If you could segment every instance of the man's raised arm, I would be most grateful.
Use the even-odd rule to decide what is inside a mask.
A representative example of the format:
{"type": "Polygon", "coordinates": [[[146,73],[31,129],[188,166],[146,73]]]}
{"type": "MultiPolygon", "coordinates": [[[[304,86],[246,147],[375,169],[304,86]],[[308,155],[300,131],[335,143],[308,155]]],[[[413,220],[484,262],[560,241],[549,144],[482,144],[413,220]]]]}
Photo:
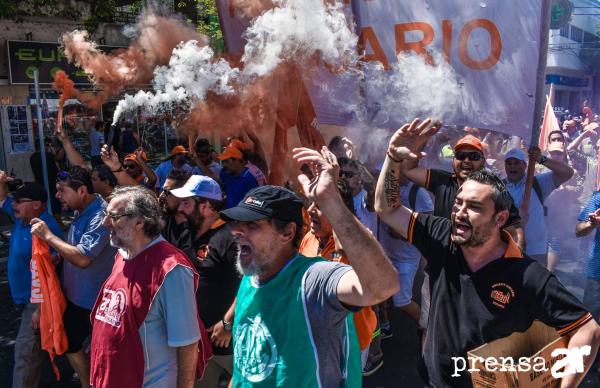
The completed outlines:
{"type": "Polygon", "coordinates": [[[440,126],[430,126],[432,120],[428,119],[421,122],[418,118],[410,124],[405,124],[394,134],[390,140],[383,167],[377,183],[375,199],[375,210],[383,221],[404,237],[407,236],[412,211],[401,204],[400,199],[400,185],[403,163],[411,163],[416,165],[416,161],[423,155],[421,151],[424,139],[428,139],[438,130],[440,126]]]}
{"type": "Polygon", "coordinates": [[[294,149],[294,158],[300,165],[308,164],[312,171],[313,179],[309,179],[304,173],[298,177],[306,195],[315,202],[331,224],[335,233],[347,256],[350,264],[354,268],[342,276],[337,287],[337,297],[344,304],[354,306],[370,306],[382,302],[398,291],[399,287],[399,281],[396,271],[380,245],[369,230],[354,216],[344,203],[338,191],[336,183],[338,171],[336,158],[330,151],[323,147],[322,153],[306,148],[300,148],[294,149]]]}

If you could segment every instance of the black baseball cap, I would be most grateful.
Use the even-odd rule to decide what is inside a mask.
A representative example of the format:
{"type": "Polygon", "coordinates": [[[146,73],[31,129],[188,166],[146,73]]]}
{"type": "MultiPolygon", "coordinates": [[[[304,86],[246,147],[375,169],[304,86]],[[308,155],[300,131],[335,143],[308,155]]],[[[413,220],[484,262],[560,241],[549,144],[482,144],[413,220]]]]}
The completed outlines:
{"type": "Polygon", "coordinates": [[[20,199],[25,198],[30,199],[36,201],[46,202],[48,198],[47,192],[43,186],[37,183],[31,182],[26,182],[17,189],[12,196],[16,199],[20,199]]]}
{"type": "Polygon", "coordinates": [[[289,190],[279,186],[266,185],[255,188],[249,191],[237,206],[224,210],[220,212],[221,217],[226,221],[256,221],[268,218],[274,218],[283,221],[290,222],[294,222],[298,225],[302,225],[303,221],[302,214],[303,202],[297,194],[289,190]]]}

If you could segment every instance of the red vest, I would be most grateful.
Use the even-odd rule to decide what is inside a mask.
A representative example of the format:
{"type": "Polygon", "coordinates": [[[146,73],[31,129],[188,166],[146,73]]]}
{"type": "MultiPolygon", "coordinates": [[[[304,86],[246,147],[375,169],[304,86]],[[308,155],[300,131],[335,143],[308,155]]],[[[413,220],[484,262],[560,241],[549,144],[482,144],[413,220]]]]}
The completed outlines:
{"type": "MultiPolygon", "coordinates": [[[[161,241],[146,249],[131,260],[126,260],[117,252],[112,272],[104,284],[92,312],[91,370],[90,374],[91,384],[94,388],[101,387],[142,387],[144,375],[144,358],[139,329],[146,317],[155,296],[162,285],[167,274],[179,264],[190,269],[194,275],[195,290],[198,285],[198,275],[185,254],[166,241],[161,241]]],[[[206,363],[211,356],[212,350],[202,322],[198,317],[197,323],[202,335],[199,345],[198,364],[197,368],[198,376],[202,376],[206,363]]]]}

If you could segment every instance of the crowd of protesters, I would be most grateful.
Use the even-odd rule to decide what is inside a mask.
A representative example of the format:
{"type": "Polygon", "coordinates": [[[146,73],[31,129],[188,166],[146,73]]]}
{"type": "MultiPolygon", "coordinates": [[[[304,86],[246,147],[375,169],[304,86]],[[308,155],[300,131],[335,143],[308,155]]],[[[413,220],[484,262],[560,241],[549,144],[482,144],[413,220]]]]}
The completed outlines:
{"type": "MultiPolygon", "coordinates": [[[[216,387],[225,380],[233,386],[360,386],[363,378],[377,372],[385,360],[380,341],[392,335],[387,310],[398,307],[418,325],[422,351],[421,376],[429,387],[470,387],[469,372],[453,373],[452,360],[485,343],[527,329],[538,319],[569,339],[569,347],[591,345],[591,355],[584,360],[585,372],[600,373],[594,362],[600,339],[600,233],[600,197],[597,160],[600,147],[600,120],[587,109],[583,118],[561,117],[562,129],[547,134],[548,149],[526,148],[521,139],[473,128],[448,128],[430,120],[415,119],[392,134],[381,151],[364,156],[348,137],[335,136],[323,150],[293,149],[297,180],[284,187],[268,185],[268,162],[259,138],[249,130],[244,137],[224,139],[225,147],[218,154],[208,139],[197,138],[189,150],[183,145],[174,146],[170,155],[153,170],[131,127],[119,134],[120,152],[105,143],[100,122],[90,132],[90,166],[62,129],[56,133],[61,155],[47,142],[46,157],[51,188],[47,194],[41,177],[11,189],[11,178],[0,170],[0,205],[14,221],[10,242],[8,276],[12,300],[23,309],[15,345],[13,387],[38,387],[43,356],[40,327],[45,319],[60,320],[68,345],[66,356],[83,387],[216,387]],[[61,283],[46,299],[64,295],[66,306],[59,317],[40,314],[40,305],[32,296],[40,275],[30,266],[33,236],[47,244],[61,283]],[[586,264],[582,302],[561,283],[559,268],[564,261],[586,264]],[[528,164],[536,163],[529,201],[525,200],[528,164]],[[67,229],[60,217],[67,211],[75,214],[67,229]],[[593,245],[576,238],[596,232],[593,245]],[[55,200],[61,205],[49,213],[46,203],[55,200]],[[420,271],[425,276],[422,284],[414,284],[420,271]],[[508,292],[507,298],[494,298],[495,292],[508,292]]],[[[563,378],[562,386],[577,386],[586,373],[576,373],[563,378]]],[[[41,171],[41,157],[33,155],[32,170],[41,171]]],[[[361,149],[372,148],[366,140],[361,149]]]]}

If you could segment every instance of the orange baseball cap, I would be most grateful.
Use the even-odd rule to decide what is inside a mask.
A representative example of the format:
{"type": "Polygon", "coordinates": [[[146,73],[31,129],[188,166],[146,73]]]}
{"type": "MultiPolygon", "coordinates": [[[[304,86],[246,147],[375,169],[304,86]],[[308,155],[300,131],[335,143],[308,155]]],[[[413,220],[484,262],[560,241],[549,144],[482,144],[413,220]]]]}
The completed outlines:
{"type": "Polygon", "coordinates": [[[481,141],[476,137],[472,135],[466,135],[458,141],[454,147],[455,152],[462,148],[469,146],[474,148],[483,153],[484,151],[484,147],[481,141]]]}
{"type": "Polygon", "coordinates": [[[171,151],[171,156],[174,156],[179,154],[186,153],[187,151],[185,147],[181,145],[176,145],[178,146],[173,147],[171,151]]]}
{"type": "Polygon", "coordinates": [[[236,147],[231,145],[227,147],[226,147],[222,153],[218,157],[218,159],[222,161],[227,159],[232,158],[243,160],[243,157],[242,152],[236,147]]]}

